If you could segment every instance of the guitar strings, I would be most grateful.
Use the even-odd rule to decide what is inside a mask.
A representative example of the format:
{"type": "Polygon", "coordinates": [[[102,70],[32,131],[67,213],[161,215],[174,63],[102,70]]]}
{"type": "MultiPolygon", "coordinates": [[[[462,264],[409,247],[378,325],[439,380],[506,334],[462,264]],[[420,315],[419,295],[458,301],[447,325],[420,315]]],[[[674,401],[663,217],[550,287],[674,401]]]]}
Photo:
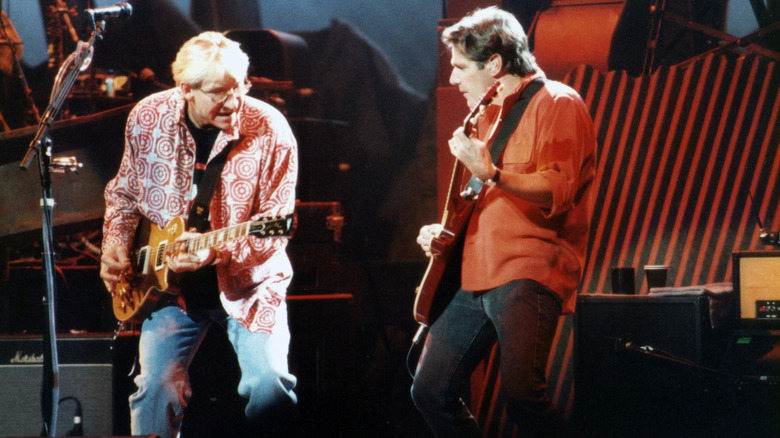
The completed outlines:
{"type": "MultiPolygon", "coordinates": [[[[249,221],[244,223],[231,226],[218,230],[210,231],[192,238],[186,239],[177,245],[183,247],[186,252],[191,253],[210,247],[237,239],[248,235],[253,224],[260,222],[249,221]]],[[[170,254],[165,252],[170,243],[166,240],[154,247],[143,247],[133,253],[136,263],[136,267],[140,269],[142,265],[141,257],[145,254],[149,254],[145,262],[154,261],[154,267],[160,266],[163,262],[159,258],[161,255],[170,254]]],[[[271,227],[271,230],[266,232],[264,227],[270,224],[264,223],[262,235],[268,234],[273,235],[277,233],[284,234],[285,230],[271,227]]]]}

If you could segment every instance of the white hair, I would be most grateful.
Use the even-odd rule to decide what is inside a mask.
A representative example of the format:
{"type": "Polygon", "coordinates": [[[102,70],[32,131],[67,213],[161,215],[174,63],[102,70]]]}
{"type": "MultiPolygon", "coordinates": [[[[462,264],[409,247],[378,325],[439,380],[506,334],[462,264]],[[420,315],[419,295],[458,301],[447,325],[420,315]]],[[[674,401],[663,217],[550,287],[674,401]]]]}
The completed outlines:
{"type": "Polygon", "coordinates": [[[249,58],[242,50],[238,43],[227,38],[219,32],[207,31],[196,36],[184,43],[178,52],[175,60],[172,64],[172,72],[176,85],[186,84],[194,88],[199,88],[204,82],[221,80],[226,73],[240,83],[246,78],[249,65],[249,58]]]}

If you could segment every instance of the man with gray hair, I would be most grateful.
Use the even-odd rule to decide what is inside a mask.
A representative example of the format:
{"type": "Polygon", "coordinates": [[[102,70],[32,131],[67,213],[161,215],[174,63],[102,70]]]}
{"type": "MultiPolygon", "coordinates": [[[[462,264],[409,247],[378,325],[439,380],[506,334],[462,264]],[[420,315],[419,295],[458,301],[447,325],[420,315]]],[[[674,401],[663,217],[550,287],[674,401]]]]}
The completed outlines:
{"type": "MultiPolygon", "coordinates": [[[[177,87],[145,97],[131,111],[125,128],[125,150],[117,176],[109,182],[104,193],[106,202],[101,277],[115,300],[126,290],[128,278],[144,275],[136,269],[133,253],[138,247],[135,236],[140,222],[148,222],[161,228],[180,217],[187,217],[187,230],[178,240],[191,239],[202,233],[293,213],[298,162],[296,141],[284,116],[270,105],[248,96],[248,58],[237,43],[216,32],[205,32],[184,43],[171,67],[177,87]]],[[[138,389],[130,398],[132,435],[156,434],[163,438],[177,436],[191,392],[187,370],[207,330],[215,323],[225,328],[242,372],[237,392],[248,400],[245,411],[251,430],[263,436],[288,436],[287,428],[296,412],[295,377],[288,372],[289,334],[285,296],[293,272],[285,250],[288,238],[284,235],[265,238],[248,235],[218,234],[216,243],[191,252],[169,241],[174,250],[163,258],[172,278],[176,276],[178,293],[163,294],[148,315],[142,315],[139,349],[140,374],[134,379],[138,389]]]]}

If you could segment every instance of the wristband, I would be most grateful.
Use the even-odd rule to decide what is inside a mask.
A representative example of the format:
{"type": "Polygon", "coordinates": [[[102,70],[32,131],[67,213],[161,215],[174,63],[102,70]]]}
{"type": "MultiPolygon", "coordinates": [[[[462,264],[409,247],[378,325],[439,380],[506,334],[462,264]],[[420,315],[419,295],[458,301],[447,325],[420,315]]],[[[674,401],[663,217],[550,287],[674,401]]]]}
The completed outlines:
{"type": "Polygon", "coordinates": [[[501,171],[497,168],[495,168],[495,172],[493,176],[486,181],[485,180],[485,184],[491,187],[495,187],[498,183],[500,178],[501,171]]]}

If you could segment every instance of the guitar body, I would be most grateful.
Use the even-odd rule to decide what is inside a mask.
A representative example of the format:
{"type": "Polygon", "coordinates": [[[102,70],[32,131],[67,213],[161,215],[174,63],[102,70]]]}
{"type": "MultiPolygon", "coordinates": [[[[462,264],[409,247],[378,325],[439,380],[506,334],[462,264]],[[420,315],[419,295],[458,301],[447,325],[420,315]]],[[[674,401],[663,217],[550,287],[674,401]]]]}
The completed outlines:
{"type": "Polygon", "coordinates": [[[151,312],[161,298],[167,294],[178,294],[178,275],[169,270],[166,257],[169,253],[181,250],[191,253],[210,248],[215,248],[220,245],[251,234],[261,238],[270,237],[289,236],[293,229],[293,214],[281,217],[261,219],[227,227],[177,241],[186,230],[186,221],[184,217],[175,217],[164,229],[143,218],[139,225],[136,240],[136,247],[131,254],[130,267],[121,273],[112,297],[112,304],[115,317],[121,322],[141,323],[151,312]]]}
{"type": "Polygon", "coordinates": [[[169,269],[165,259],[167,245],[173,243],[185,230],[184,217],[176,217],[163,229],[147,220],[142,220],[139,226],[136,242],[148,242],[148,244],[133,251],[129,270],[121,274],[112,301],[115,316],[118,320],[133,323],[141,323],[154,308],[159,300],[167,293],[177,293],[169,280],[169,269]]]}
{"type": "MultiPolygon", "coordinates": [[[[416,289],[414,308],[414,318],[421,326],[413,342],[417,343],[425,327],[429,327],[441,313],[460,287],[462,252],[467,226],[476,202],[476,196],[465,192],[461,193],[460,189],[470,176],[468,171],[460,161],[456,160],[450,183],[443,217],[441,222],[443,229],[431,242],[431,256],[426,271],[420,284],[416,289]]],[[[465,118],[463,126],[465,135],[473,134],[474,123],[484,110],[489,105],[502,89],[501,83],[496,81],[465,118]]]]}
{"type": "MultiPolygon", "coordinates": [[[[467,226],[476,201],[455,197],[448,201],[447,212],[442,231],[431,242],[431,255],[426,271],[420,284],[417,288],[414,306],[414,317],[418,323],[428,326],[435,321],[452,298],[460,286],[461,264],[463,247],[467,226]]],[[[463,174],[462,165],[456,163],[455,174],[463,174]]]]}

